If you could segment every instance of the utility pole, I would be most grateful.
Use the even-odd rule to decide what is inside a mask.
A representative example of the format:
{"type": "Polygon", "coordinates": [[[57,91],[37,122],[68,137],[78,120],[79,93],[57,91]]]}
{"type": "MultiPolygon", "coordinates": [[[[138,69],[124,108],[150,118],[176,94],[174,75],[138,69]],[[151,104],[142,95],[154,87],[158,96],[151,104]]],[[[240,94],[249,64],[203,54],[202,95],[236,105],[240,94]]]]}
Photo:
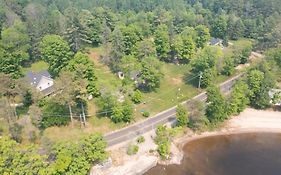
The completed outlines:
{"type": "Polygon", "coordinates": [[[81,114],[79,114],[80,124],[81,122],[81,128],[83,123],[81,114]]]}
{"type": "Polygon", "coordinates": [[[86,120],[84,107],[82,102],[81,104],[82,110],[82,114],[84,126],[86,126],[86,120]]]}
{"type": "Polygon", "coordinates": [[[198,88],[201,88],[201,80],[203,76],[203,74],[204,73],[200,72],[199,77],[199,83],[198,88]]]}
{"type": "Polygon", "coordinates": [[[72,105],[68,104],[70,115],[70,117],[72,125],[73,127],[73,118],[71,106],[72,105]]]}

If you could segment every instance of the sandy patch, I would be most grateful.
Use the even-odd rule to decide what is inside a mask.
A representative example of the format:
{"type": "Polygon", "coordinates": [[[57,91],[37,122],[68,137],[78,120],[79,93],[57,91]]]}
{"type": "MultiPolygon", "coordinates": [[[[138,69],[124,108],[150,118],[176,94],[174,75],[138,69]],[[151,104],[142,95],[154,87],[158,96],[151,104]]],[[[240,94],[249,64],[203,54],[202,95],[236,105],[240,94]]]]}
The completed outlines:
{"type": "Polygon", "coordinates": [[[257,110],[249,108],[248,108],[238,116],[235,116],[226,122],[224,127],[217,131],[211,132],[205,132],[198,134],[191,134],[182,138],[181,138],[176,141],[181,147],[188,142],[201,138],[218,135],[233,134],[252,132],[280,132],[281,134],[281,112],[266,110],[268,111],[257,110]]]}

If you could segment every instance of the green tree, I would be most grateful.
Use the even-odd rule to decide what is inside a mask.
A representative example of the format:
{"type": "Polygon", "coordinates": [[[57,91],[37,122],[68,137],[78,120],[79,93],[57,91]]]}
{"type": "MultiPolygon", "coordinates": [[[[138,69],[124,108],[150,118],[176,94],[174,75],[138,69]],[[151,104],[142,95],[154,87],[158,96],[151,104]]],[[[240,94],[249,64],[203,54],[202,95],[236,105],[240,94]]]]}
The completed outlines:
{"type": "Polygon", "coordinates": [[[48,165],[46,157],[44,155],[42,156],[38,154],[38,148],[34,146],[30,145],[29,146],[21,145],[17,144],[14,140],[12,140],[7,137],[3,137],[1,138],[0,139],[0,174],[19,174],[23,173],[26,174],[47,174],[47,173],[46,169],[48,165]]]}
{"type": "Polygon", "coordinates": [[[58,76],[58,75],[62,68],[64,68],[69,62],[70,61],[73,54],[70,49],[68,45],[60,36],[54,35],[46,35],[42,40],[39,46],[42,57],[49,65],[49,69],[51,74],[54,76],[58,76]]]}
{"type": "Polygon", "coordinates": [[[204,48],[207,43],[210,39],[210,34],[209,30],[206,26],[202,25],[198,25],[200,26],[196,26],[195,31],[196,29],[197,36],[195,42],[196,40],[196,44],[197,48],[204,48]]]}
{"type": "Polygon", "coordinates": [[[113,122],[118,123],[123,121],[123,113],[122,106],[119,104],[117,105],[112,108],[112,112],[111,119],[113,122]]]}
{"type": "Polygon", "coordinates": [[[122,122],[126,122],[128,123],[132,121],[133,117],[133,109],[132,104],[128,101],[130,100],[124,100],[126,101],[122,103],[123,104],[117,103],[112,109],[112,113],[111,118],[113,122],[117,123],[122,122]]]}
{"type": "Polygon", "coordinates": [[[180,105],[182,104],[178,105],[176,109],[177,125],[182,127],[186,127],[188,123],[188,112],[186,108],[182,105],[180,105]]]}
{"type": "Polygon", "coordinates": [[[66,38],[73,52],[77,52],[82,48],[83,44],[92,44],[90,32],[87,26],[83,26],[80,22],[78,18],[79,16],[78,17],[79,14],[77,9],[73,7],[69,7],[64,12],[67,19],[67,26],[65,34],[65,38],[66,38]]]}
{"type": "Polygon", "coordinates": [[[222,54],[220,50],[216,48],[212,47],[205,47],[204,49],[199,52],[191,63],[192,65],[192,73],[199,77],[199,74],[203,73],[202,74],[202,80],[201,87],[207,87],[215,76],[216,76],[216,67],[218,60],[219,56],[220,58],[222,54]]]}
{"type": "Polygon", "coordinates": [[[237,40],[241,37],[243,37],[245,28],[243,21],[240,19],[235,22],[233,34],[232,33],[231,39],[237,40]]]}
{"type": "Polygon", "coordinates": [[[155,37],[154,41],[155,43],[157,56],[161,59],[160,60],[166,61],[170,61],[169,53],[170,51],[169,36],[168,31],[168,27],[165,25],[161,25],[159,26],[158,26],[155,32],[155,37]]]}
{"type": "Polygon", "coordinates": [[[221,121],[222,121],[227,118],[227,112],[225,107],[226,103],[224,98],[219,89],[220,88],[218,88],[214,86],[210,86],[207,90],[207,102],[206,115],[210,122],[215,123],[221,121]]]}
{"type": "Polygon", "coordinates": [[[146,91],[153,91],[160,87],[160,80],[162,76],[162,75],[159,64],[156,59],[152,57],[153,58],[148,58],[144,60],[143,59],[142,65],[140,78],[138,86],[138,88],[143,90],[146,91]]]}
{"type": "Polygon", "coordinates": [[[196,47],[194,42],[191,37],[178,36],[175,41],[175,50],[178,61],[179,60],[186,63],[192,59],[195,53],[195,47],[196,47]]]}
{"type": "Polygon", "coordinates": [[[13,78],[19,78],[21,75],[21,67],[23,63],[29,59],[29,55],[28,52],[30,48],[29,42],[30,40],[27,34],[27,30],[25,25],[21,22],[19,21],[15,21],[15,23],[10,27],[3,30],[1,34],[0,47],[0,72],[2,72],[6,74],[11,74],[13,78]]]}
{"type": "Polygon", "coordinates": [[[78,79],[82,78],[88,81],[86,87],[88,93],[93,96],[96,97],[99,95],[99,91],[97,87],[96,86],[96,82],[97,78],[94,71],[94,64],[89,60],[88,56],[80,52],[77,52],[72,60],[70,60],[70,61],[66,68],[68,70],[75,73],[75,74],[77,78],[78,79]]]}
{"type": "Polygon", "coordinates": [[[228,57],[224,59],[224,65],[222,69],[222,74],[228,76],[232,75],[233,74],[235,70],[234,63],[234,58],[232,57],[228,57]]]}
{"type": "Polygon", "coordinates": [[[269,82],[267,81],[265,77],[265,73],[258,70],[253,70],[249,72],[247,79],[248,84],[249,88],[249,92],[250,102],[251,106],[262,109],[266,108],[270,106],[270,98],[268,92],[270,88],[269,82]]]}
{"type": "Polygon", "coordinates": [[[154,40],[148,39],[144,39],[144,40],[137,43],[136,46],[136,54],[134,54],[138,57],[137,58],[141,60],[142,59],[146,57],[155,57],[156,55],[156,50],[155,45],[153,41],[154,40]]]}
{"type": "Polygon", "coordinates": [[[203,102],[196,100],[191,100],[188,104],[187,102],[187,107],[189,114],[189,121],[188,126],[193,129],[196,130],[204,130],[208,126],[209,122],[208,118],[205,115],[205,104],[203,102]]]}
{"type": "Polygon", "coordinates": [[[242,81],[238,81],[234,86],[233,89],[231,93],[230,102],[228,105],[229,110],[228,114],[231,115],[236,115],[242,112],[246,107],[249,103],[249,99],[248,94],[249,90],[247,84],[244,84],[246,83],[242,81]]]}
{"type": "Polygon", "coordinates": [[[142,39],[141,33],[138,31],[136,26],[134,25],[130,25],[126,27],[122,27],[121,30],[124,37],[125,54],[128,55],[132,54],[136,49],[136,43],[142,39]]]}
{"type": "Polygon", "coordinates": [[[108,156],[108,155],[105,149],[107,148],[107,144],[101,134],[93,134],[95,135],[91,135],[81,140],[80,145],[80,146],[83,150],[86,160],[92,164],[93,163],[98,163],[104,161],[108,156]]]}
{"type": "Polygon", "coordinates": [[[227,28],[227,23],[226,19],[222,16],[217,17],[219,18],[215,18],[211,27],[211,32],[212,36],[216,38],[220,38],[222,39],[226,38],[227,28]]]}
{"type": "Polygon", "coordinates": [[[116,71],[117,68],[119,63],[120,63],[121,58],[125,55],[125,48],[124,37],[122,33],[119,28],[116,27],[112,33],[111,39],[112,38],[111,44],[110,57],[110,63],[109,63],[113,70],[116,71]]]}

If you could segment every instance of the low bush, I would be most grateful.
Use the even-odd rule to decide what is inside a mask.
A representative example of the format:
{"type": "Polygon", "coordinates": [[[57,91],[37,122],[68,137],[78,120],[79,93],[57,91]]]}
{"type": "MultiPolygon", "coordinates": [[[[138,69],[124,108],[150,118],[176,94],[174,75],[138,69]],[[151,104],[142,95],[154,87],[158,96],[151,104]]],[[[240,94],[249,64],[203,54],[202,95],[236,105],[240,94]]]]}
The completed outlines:
{"type": "Polygon", "coordinates": [[[139,149],[140,148],[136,145],[129,145],[127,150],[127,154],[129,155],[133,155],[137,153],[139,149]]]}
{"type": "Polygon", "coordinates": [[[145,142],[145,138],[142,136],[140,136],[137,140],[137,142],[138,144],[143,143],[145,142]]]}

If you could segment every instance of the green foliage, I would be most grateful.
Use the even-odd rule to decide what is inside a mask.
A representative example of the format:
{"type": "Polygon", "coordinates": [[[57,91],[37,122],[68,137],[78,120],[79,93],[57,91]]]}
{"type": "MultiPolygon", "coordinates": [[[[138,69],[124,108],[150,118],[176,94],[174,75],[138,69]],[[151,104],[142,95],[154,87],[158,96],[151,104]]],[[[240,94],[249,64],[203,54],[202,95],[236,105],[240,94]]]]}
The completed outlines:
{"type": "Polygon", "coordinates": [[[40,51],[43,59],[49,64],[49,68],[50,72],[53,76],[58,76],[58,75],[62,68],[64,68],[69,62],[73,54],[72,53],[68,45],[60,36],[54,35],[46,35],[42,40],[39,46],[40,51]]]}
{"type": "Polygon", "coordinates": [[[251,54],[252,48],[250,47],[246,47],[248,48],[244,48],[241,53],[240,59],[240,63],[243,64],[247,63],[249,58],[251,54]]]}
{"type": "Polygon", "coordinates": [[[175,41],[174,46],[175,44],[175,50],[177,59],[181,61],[182,62],[186,63],[190,61],[193,57],[195,53],[195,49],[196,47],[194,42],[192,38],[191,37],[183,36],[178,36],[175,41]]]}
{"type": "Polygon", "coordinates": [[[133,119],[133,107],[131,103],[129,102],[131,101],[125,100],[126,101],[121,104],[117,103],[112,109],[112,113],[111,117],[112,121],[116,123],[121,122],[125,122],[130,123],[133,119]]]}
{"type": "Polygon", "coordinates": [[[157,55],[160,59],[161,60],[169,62],[170,60],[169,55],[170,49],[169,40],[168,29],[166,25],[162,25],[158,26],[155,32],[155,40],[154,40],[156,48],[157,55]]]}
{"type": "Polygon", "coordinates": [[[138,88],[142,90],[150,92],[151,91],[155,91],[160,85],[160,80],[162,77],[161,68],[160,70],[160,65],[156,59],[152,57],[153,58],[148,58],[142,61],[142,65],[140,78],[138,88]]]}
{"type": "Polygon", "coordinates": [[[228,113],[230,115],[236,115],[240,113],[245,110],[245,109],[249,103],[249,99],[248,95],[249,91],[248,87],[246,83],[242,81],[238,81],[234,86],[232,91],[231,96],[229,100],[230,101],[228,105],[229,110],[228,113]]]}
{"type": "Polygon", "coordinates": [[[172,138],[175,136],[175,133],[173,129],[170,129],[165,126],[158,126],[156,132],[155,142],[158,146],[157,150],[160,155],[162,159],[168,159],[170,155],[170,151],[171,143],[172,138]]]}
{"type": "Polygon", "coordinates": [[[32,97],[32,93],[30,91],[26,91],[25,95],[24,93],[24,98],[23,102],[24,106],[29,107],[31,104],[32,106],[33,101],[32,97]]]}
{"type": "Polygon", "coordinates": [[[17,123],[16,123],[12,125],[9,129],[11,136],[12,139],[19,143],[23,142],[22,141],[22,134],[23,126],[17,123]]]}
{"type": "Polygon", "coordinates": [[[206,47],[198,53],[196,57],[192,62],[192,72],[199,77],[199,73],[203,73],[202,81],[201,85],[203,85],[200,87],[207,87],[215,76],[216,76],[216,67],[218,60],[222,53],[221,52],[218,48],[210,47],[206,47]]]}
{"type": "Polygon", "coordinates": [[[206,129],[209,124],[209,120],[208,119],[205,115],[205,107],[202,101],[191,100],[187,105],[187,106],[189,113],[189,121],[188,126],[193,129],[196,130],[202,130],[206,129]]]}
{"type": "Polygon", "coordinates": [[[4,72],[3,73],[12,75],[13,78],[19,78],[21,75],[21,67],[23,63],[29,59],[28,50],[29,52],[30,45],[29,43],[30,39],[28,35],[27,36],[27,31],[26,27],[23,23],[19,21],[15,21],[13,25],[10,27],[3,30],[1,34],[0,47],[0,72],[4,72]]]}
{"type": "Polygon", "coordinates": [[[154,42],[150,39],[144,39],[144,40],[137,43],[136,46],[136,55],[138,59],[142,59],[146,57],[155,57],[156,55],[156,50],[154,42]]]}
{"type": "Polygon", "coordinates": [[[141,136],[137,138],[137,143],[140,144],[145,142],[145,138],[142,136],[141,136]]]}
{"type": "Polygon", "coordinates": [[[69,63],[66,68],[66,69],[72,72],[74,72],[77,79],[82,79],[80,78],[87,80],[87,83],[86,88],[88,93],[94,97],[96,97],[100,94],[95,82],[97,79],[97,78],[94,72],[94,65],[91,61],[90,63],[88,56],[80,52],[77,52],[72,60],[71,59],[69,63]]]}
{"type": "Polygon", "coordinates": [[[234,61],[233,57],[228,57],[224,59],[224,65],[222,69],[222,74],[228,76],[232,75],[234,73],[235,69],[234,61]]]}
{"type": "Polygon", "coordinates": [[[67,125],[69,122],[70,121],[69,112],[68,112],[66,107],[54,102],[50,101],[43,107],[42,112],[42,118],[40,123],[40,127],[44,129],[53,126],[58,126],[67,125]]]}
{"type": "Polygon", "coordinates": [[[147,118],[148,116],[149,118],[150,114],[148,111],[144,111],[142,114],[143,116],[147,118]]]}
{"type": "Polygon", "coordinates": [[[128,155],[132,155],[137,154],[137,153],[139,149],[140,148],[136,145],[132,145],[130,144],[127,149],[127,153],[128,155]]]}
{"type": "Polygon", "coordinates": [[[227,117],[226,104],[225,100],[220,91],[219,88],[218,88],[214,86],[210,86],[207,90],[207,97],[208,95],[207,102],[206,115],[212,124],[213,123],[219,122],[225,120],[227,117]]]}
{"type": "Polygon", "coordinates": [[[186,127],[189,121],[188,120],[188,112],[186,108],[182,105],[180,105],[182,104],[178,105],[176,109],[177,125],[182,127],[186,127]]]}
{"type": "Polygon", "coordinates": [[[1,139],[0,137],[0,174],[47,174],[46,167],[47,169],[48,164],[46,160],[46,157],[44,156],[39,155],[38,152],[37,148],[31,145],[29,146],[21,146],[19,145],[14,141],[6,137],[2,137],[1,139]]]}
{"type": "Polygon", "coordinates": [[[227,28],[227,24],[226,19],[222,16],[218,16],[220,17],[215,18],[211,27],[211,32],[213,37],[217,38],[221,38],[222,39],[226,38],[227,28]]]}
{"type": "Polygon", "coordinates": [[[142,95],[141,91],[138,90],[134,91],[131,95],[131,100],[136,104],[138,104],[142,102],[142,95]]]}
{"type": "Polygon", "coordinates": [[[104,161],[108,156],[105,150],[107,145],[103,138],[100,134],[96,134],[87,137],[81,140],[78,144],[68,143],[61,143],[54,146],[52,154],[55,158],[47,169],[50,174],[74,174],[83,175],[88,173],[90,169],[92,164],[98,163],[104,161]]]}
{"type": "Polygon", "coordinates": [[[124,37],[122,33],[118,27],[116,27],[112,33],[111,39],[112,38],[110,54],[111,57],[110,64],[114,71],[116,69],[117,65],[121,59],[125,54],[125,44],[124,37]]]}
{"type": "Polygon", "coordinates": [[[195,28],[195,29],[197,33],[196,42],[197,49],[198,48],[204,48],[206,44],[210,39],[210,33],[208,28],[207,27],[203,25],[200,25],[195,28]]]}
{"type": "Polygon", "coordinates": [[[137,26],[133,25],[130,25],[126,27],[122,27],[121,30],[124,37],[125,54],[128,55],[132,54],[135,51],[136,47],[136,43],[142,39],[141,33],[138,30],[137,26]]]}

